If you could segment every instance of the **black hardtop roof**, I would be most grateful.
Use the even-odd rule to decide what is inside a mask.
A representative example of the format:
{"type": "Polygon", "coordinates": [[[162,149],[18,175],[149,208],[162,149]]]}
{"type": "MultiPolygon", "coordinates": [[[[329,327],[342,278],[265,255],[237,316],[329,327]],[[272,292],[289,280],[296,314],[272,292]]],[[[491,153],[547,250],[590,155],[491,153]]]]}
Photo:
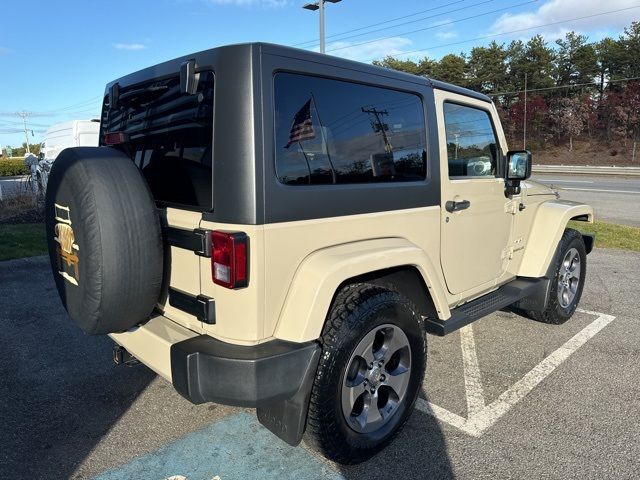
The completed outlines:
{"type": "Polygon", "coordinates": [[[193,58],[205,58],[216,54],[235,50],[235,55],[246,55],[250,56],[256,53],[280,56],[335,66],[340,68],[349,69],[371,74],[429,86],[474,98],[491,103],[490,97],[478,92],[452,84],[428,78],[343,58],[302,49],[275,44],[260,42],[232,44],[213,48],[186,55],[152,66],[122,77],[107,84],[107,90],[113,83],[129,84],[136,83],[140,79],[176,72],[176,65],[193,58]]]}

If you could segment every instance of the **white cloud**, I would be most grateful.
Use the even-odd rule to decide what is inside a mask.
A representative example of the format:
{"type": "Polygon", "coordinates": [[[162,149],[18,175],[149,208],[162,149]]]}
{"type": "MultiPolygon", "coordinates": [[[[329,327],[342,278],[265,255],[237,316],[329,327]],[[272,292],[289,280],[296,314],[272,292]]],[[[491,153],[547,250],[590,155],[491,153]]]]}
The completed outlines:
{"type": "Polygon", "coordinates": [[[433,36],[441,40],[446,40],[454,38],[458,36],[457,32],[451,30],[451,25],[456,22],[449,18],[448,18],[434,22],[429,25],[430,28],[435,28],[437,29],[433,36]]]}
{"type": "Polygon", "coordinates": [[[147,49],[147,45],[139,43],[115,43],[114,42],[113,47],[119,50],[136,51],[147,49]]]}
{"type": "Polygon", "coordinates": [[[454,38],[458,36],[457,32],[451,31],[440,31],[435,33],[435,37],[439,39],[445,40],[454,38]]]}
{"type": "Polygon", "coordinates": [[[636,10],[631,9],[603,15],[597,15],[606,12],[639,6],[637,0],[608,0],[604,3],[600,0],[548,0],[535,11],[514,14],[506,13],[499,17],[490,28],[490,32],[497,33],[526,29],[546,24],[560,22],[568,19],[596,15],[590,18],[552,25],[545,27],[536,28],[534,33],[541,33],[551,37],[557,37],[571,30],[586,32],[610,28],[621,28],[630,24],[631,20],[640,14],[640,8],[636,10]]]}
{"type": "Polygon", "coordinates": [[[210,3],[221,5],[228,5],[245,7],[250,6],[277,7],[282,7],[286,6],[290,3],[289,0],[209,0],[210,3]]]}
{"type": "Polygon", "coordinates": [[[376,59],[381,59],[387,56],[396,56],[405,52],[405,48],[413,44],[410,39],[402,37],[393,37],[385,39],[375,40],[369,43],[357,45],[357,42],[336,41],[328,45],[326,50],[329,54],[353,60],[367,62],[376,59]]]}

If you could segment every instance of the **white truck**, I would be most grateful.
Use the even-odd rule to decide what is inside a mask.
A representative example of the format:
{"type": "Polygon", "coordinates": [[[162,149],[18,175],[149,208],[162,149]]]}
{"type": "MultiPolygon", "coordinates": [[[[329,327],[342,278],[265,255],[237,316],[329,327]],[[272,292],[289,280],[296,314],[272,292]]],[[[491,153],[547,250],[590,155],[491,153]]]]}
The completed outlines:
{"type": "Polygon", "coordinates": [[[98,141],[100,124],[98,119],[93,120],[73,120],[55,124],[47,130],[41,151],[41,158],[46,160],[53,161],[63,149],[71,147],[82,146],[98,146],[98,141]]]}
{"type": "Polygon", "coordinates": [[[42,143],[39,157],[39,161],[37,165],[29,166],[31,170],[31,184],[35,194],[39,195],[43,195],[46,190],[49,172],[53,163],[62,150],[72,147],[89,146],[98,146],[99,138],[100,121],[96,119],[88,120],[72,120],[55,124],[48,129],[45,134],[45,138],[42,143]]]}

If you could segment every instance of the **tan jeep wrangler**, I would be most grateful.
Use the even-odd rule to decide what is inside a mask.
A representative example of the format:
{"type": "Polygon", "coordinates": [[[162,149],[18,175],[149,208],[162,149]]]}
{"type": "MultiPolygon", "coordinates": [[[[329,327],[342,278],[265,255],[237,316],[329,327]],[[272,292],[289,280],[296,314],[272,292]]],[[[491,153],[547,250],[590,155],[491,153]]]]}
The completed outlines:
{"type": "Polygon", "coordinates": [[[211,402],[257,408],[258,419],[280,438],[295,446],[306,432],[310,442],[331,459],[349,464],[367,459],[388,444],[406,423],[421,388],[425,367],[425,332],[442,336],[508,305],[541,322],[560,323],[572,317],[582,292],[592,239],[566,227],[569,220],[593,221],[592,207],[561,200],[547,187],[529,181],[532,156],[527,152],[509,152],[495,107],[488,97],[453,85],[301,50],[259,43],[222,47],[190,55],[128,75],[107,85],[101,119],[100,147],[81,147],[64,150],[53,165],[47,192],[47,231],[53,275],[68,315],[88,334],[107,334],[116,342],[119,359],[134,357],[172,383],[179,393],[194,403],[211,402]]]}

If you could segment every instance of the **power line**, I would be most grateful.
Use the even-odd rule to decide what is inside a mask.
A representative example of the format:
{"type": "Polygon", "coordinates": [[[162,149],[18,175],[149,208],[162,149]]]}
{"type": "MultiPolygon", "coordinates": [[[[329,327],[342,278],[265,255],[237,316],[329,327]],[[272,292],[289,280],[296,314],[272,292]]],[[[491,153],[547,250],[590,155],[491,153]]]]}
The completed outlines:
{"type": "MultiPolygon", "coordinates": [[[[345,31],[328,36],[327,38],[331,38],[340,37],[346,34],[364,30],[377,26],[390,23],[407,18],[461,3],[469,0],[459,0],[449,4],[436,7],[400,17],[345,31]]],[[[413,23],[459,11],[495,1],[496,0],[485,0],[480,2],[463,7],[414,20],[401,23],[380,29],[340,38],[336,38],[336,40],[343,40],[365,35],[379,31],[393,28],[408,24],[413,23]]],[[[291,45],[294,46],[308,45],[307,48],[317,44],[318,43],[314,40],[304,42],[291,45]]]]}
{"type": "Polygon", "coordinates": [[[503,11],[509,10],[521,6],[537,2],[540,0],[530,0],[528,1],[494,10],[474,15],[460,19],[450,21],[406,32],[399,33],[390,36],[382,37],[376,39],[353,44],[337,47],[327,51],[330,52],[339,50],[377,42],[383,40],[393,38],[404,35],[408,35],[453,24],[468,20],[473,19],[503,11]]]}
{"type": "Polygon", "coordinates": [[[84,100],[84,101],[54,110],[58,112],[63,111],[73,110],[74,109],[86,106],[97,101],[98,99],[102,98],[102,94],[97,96],[90,98],[92,99],[84,100]]]}
{"type": "MultiPolygon", "coordinates": [[[[20,124],[20,127],[23,123],[22,121],[2,120],[0,122],[0,127],[6,127],[10,128],[20,124]]],[[[30,124],[31,126],[40,127],[47,127],[50,125],[46,124],[36,123],[31,122],[30,124]]]]}
{"type": "MultiPolygon", "coordinates": [[[[81,109],[87,110],[89,106],[98,101],[98,99],[102,98],[102,95],[99,95],[80,102],[56,109],[50,111],[36,112],[30,111],[28,115],[32,117],[47,116],[54,116],[74,110],[81,109]]],[[[0,112],[0,117],[13,116],[20,115],[19,113],[15,112],[0,112]]],[[[82,111],[84,110],[77,110],[82,111]]]]}
{"type": "MultiPolygon", "coordinates": [[[[342,41],[367,35],[374,33],[391,29],[405,25],[415,23],[456,12],[463,10],[467,10],[470,8],[492,2],[493,0],[485,0],[466,7],[463,7],[440,13],[424,17],[414,20],[378,29],[372,30],[362,33],[339,38],[335,41],[342,41]]],[[[466,19],[461,19],[463,20],[449,21],[430,26],[424,29],[440,28],[440,27],[449,25],[466,19]]],[[[488,12],[484,15],[514,7],[506,7],[508,8],[499,9],[492,12],[488,12]]],[[[532,3],[540,0],[531,0],[525,3],[532,3]]]]}
{"type": "MultiPolygon", "coordinates": [[[[576,84],[540,88],[534,89],[527,89],[526,92],[532,92],[552,90],[568,88],[580,87],[587,86],[598,87],[598,84],[592,82],[588,83],[576,84]]],[[[522,93],[526,90],[518,90],[520,91],[503,92],[486,94],[489,96],[493,96],[512,95],[522,93]]],[[[631,77],[627,78],[609,80],[607,83],[613,83],[627,81],[640,80],[640,77],[631,77]]]]}
{"type": "MultiPolygon", "coordinates": [[[[448,4],[439,6],[417,12],[400,17],[395,18],[368,25],[354,29],[352,29],[341,32],[327,36],[327,38],[331,38],[345,34],[350,33],[357,31],[384,24],[389,23],[425,13],[442,8],[446,6],[450,6],[464,2],[469,0],[459,0],[448,4]]],[[[308,40],[308,41],[292,44],[292,46],[299,46],[309,44],[315,44],[317,40],[308,40]]]]}
{"type": "MultiPolygon", "coordinates": [[[[544,27],[567,23],[568,22],[577,21],[614,13],[640,8],[640,4],[635,6],[630,7],[579,17],[538,25],[510,31],[476,37],[460,41],[432,46],[396,54],[396,56],[408,55],[425,51],[468,43],[480,40],[518,33],[544,27]]],[[[365,61],[366,63],[374,60],[378,60],[378,58],[373,58],[365,61]]]]}

